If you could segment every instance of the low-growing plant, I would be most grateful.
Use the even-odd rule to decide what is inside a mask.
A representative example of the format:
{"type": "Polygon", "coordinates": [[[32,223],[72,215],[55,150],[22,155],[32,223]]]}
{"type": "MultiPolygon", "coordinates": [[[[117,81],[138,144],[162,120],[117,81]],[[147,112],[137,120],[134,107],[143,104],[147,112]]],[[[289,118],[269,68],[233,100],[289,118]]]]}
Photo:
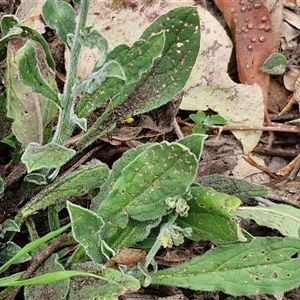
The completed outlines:
{"type": "MultiPolygon", "coordinates": [[[[63,92],[59,93],[55,80],[55,65],[47,43],[38,32],[24,25],[14,15],[4,16],[1,21],[0,59],[6,61],[6,90],[7,116],[12,119],[12,132],[23,147],[21,161],[26,165],[27,173],[24,180],[41,188],[20,210],[14,220],[6,220],[0,227],[1,251],[0,286],[5,288],[1,293],[2,298],[17,292],[10,287],[24,286],[24,299],[37,299],[50,292],[53,299],[117,299],[117,295],[154,283],[207,291],[221,291],[234,295],[283,292],[300,284],[297,252],[300,248],[298,210],[286,205],[242,207],[242,201],[250,197],[267,195],[269,189],[243,181],[216,176],[204,177],[195,181],[205,138],[204,134],[193,134],[175,142],[147,143],[126,152],[110,167],[96,159],[59,177],[59,170],[74,156],[128,118],[154,109],[170,101],[183,87],[189,76],[198,54],[200,42],[199,16],[195,7],[180,7],[170,11],[152,23],[132,46],[120,45],[108,53],[107,41],[91,27],[85,27],[89,0],[75,0],[80,17],[76,23],[74,9],[64,1],[46,0],[43,10],[43,18],[70,50],[71,57],[63,92]],[[215,244],[215,248],[180,265],[159,271],[154,257],[160,249],[182,244],[185,237],[194,241],[207,240],[215,244]],[[76,77],[81,46],[99,49],[101,55],[92,72],[80,81],[76,77]],[[252,218],[259,224],[277,229],[284,237],[253,237],[239,225],[240,218],[252,218]],[[146,250],[147,255],[132,265],[120,262],[114,270],[110,265],[111,259],[123,249],[133,247],[146,250]],[[31,216],[44,209],[48,210],[50,233],[38,238],[31,216]],[[31,242],[21,248],[11,239],[25,222],[31,242]],[[31,271],[20,272],[7,276],[8,268],[13,264],[30,260],[32,256],[31,271]],[[71,198],[90,195],[91,203],[88,209],[71,202],[71,198]],[[85,132],[74,144],[67,143],[77,125],[85,132]],[[71,224],[63,226],[58,214],[63,207],[67,208],[71,224]],[[100,108],[102,113],[94,123],[87,125],[87,118],[95,110],[100,108]],[[46,242],[57,236],[65,237],[50,244],[46,242]],[[67,234],[63,233],[69,226],[72,230],[67,234]],[[55,129],[53,123],[57,115],[58,119],[55,129]],[[69,247],[75,244],[70,253],[69,247]]],[[[0,189],[2,195],[5,191],[2,179],[0,189]]]]}
{"type": "Polygon", "coordinates": [[[198,133],[205,134],[209,128],[210,127],[214,125],[223,125],[227,122],[226,121],[222,116],[218,115],[207,115],[202,111],[198,111],[197,114],[190,114],[190,119],[195,122],[195,124],[192,130],[193,133],[198,133]]]}

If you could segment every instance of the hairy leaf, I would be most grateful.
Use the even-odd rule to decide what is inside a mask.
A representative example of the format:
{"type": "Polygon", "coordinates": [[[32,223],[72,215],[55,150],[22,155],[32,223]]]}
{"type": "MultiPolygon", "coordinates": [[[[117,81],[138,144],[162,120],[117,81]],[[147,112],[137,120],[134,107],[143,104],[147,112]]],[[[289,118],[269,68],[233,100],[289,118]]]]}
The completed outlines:
{"type": "MultiPolygon", "coordinates": [[[[32,251],[36,249],[41,245],[60,234],[70,227],[70,224],[64,226],[57,230],[51,232],[42,237],[27,244],[19,251],[9,260],[5,262],[5,264],[0,267],[0,274],[9,268],[9,266],[25,255],[32,251]]],[[[2,279],[0,279],[0,286],[6,286],[5,284],[3,285],[2,279]]]]}
{"type": "Polygon", "coordinates": [[[101,249],[101,240],[100,231],[104,224],[104,223],[100,216],[90,210],[74,204],[67,202],[67,206],[70,217],[72,224],[72,228],[73,236],[77,242],[79,242],[81,246],[83,246],[87,255],[95,262],[102,263],[101,256],[102,256],[101,249]]]}
{"type": "Polygon", "coordinates": [[[42,146],[37,143],[31,143],[27,145],[27,146],[20,160],[26,165],[28,173],[37,170],[44,168],[50,169],[53,168],[59,168],[72,158],[76,153],[76,151],[65,147],[55,143],[49,143],[43,146],[42,146]]]}
{"type": "Polygon", "coordinates": [[[58,0],[46,0],[42,10],[44,20],[50,27],[56,30],[58,35],[61,40],[67,44],[67,34],[73,34],[75,30],[76,23],[75,22],[75,12],[70,4],[64,1],[58,0]]]}
{"type": "Polygon", "coordinates": [[[106,269],[100,265],[93,262],[88,262],[84,263],[72,265],[72,269],[80,270],[86,272],[97,274],[96,278],[88,277],[83,279],[82,277],[75,277],[71,279],[70,290],[69,298],[73,300],[92,299],[105,299],[109,300],[118,298],[113,298],[113,296],[117,296],[123,294],[128,290],[132,291],[136,291],[140,286],[139,281],[133,277],[129,275],[120,272],[120,271],[108,268],[106,269]]]}
{"type": "Polygon", "coordinates": [[[19,76],[22,82],[26,85],[32,88],[33,92],[41,93],[44,97],[53,100],[58,106],[59,104],[57,89],[54,79],[55,79],[55,74],[46,66],[42,66],[45,68],[41,71],[38,64],[37,55],[33,41],[28,40],[22,48],[17,51],[16,56],[16,62],[18,66],[19,76]],[[43,78],[47,77],[48,81],[52,81],[52,86],[43,78]],[[43,70],[43,75],[41,74],[43,70]],[[48,71],[47,73],[44,71],[48,71]]]}
{"type": "Polygon", "coordinates": [[[197,180],[201,185],[212,188],[219,192],[228,194],[233,195],[242,200],[252,197],[263,197],[268,194],[269,190],[266,186],[260,185],[255,184],[245,180],[213,174],[208,176],[201,177],[197,180]]]}
{"type": "Polygon", "coordinates": [[[285,236],[290,237],[300,237],[300,210],[288,205],[281,204],[268,207],[259,205],[260,206],[248,207],[240,207],[233,211],[233,214],[239,217],[246,219],[253,219],[257,224],[275,229],[285,236]]]}
{"type": "MultiPolygon", "coordinates": [[[[10,241],[6,243],[4,247],[4,250],[0,252],[0,264],[3,264],[15,256],[21,249],[22,248],[13,242],[10,241]]],[[[24,255],[13,262],[13,264],[19,264],[30,260],[31,258],[32,257],[28,254],[26,254],[24,255]]],[[[2,246],[1,243],[0,245],[2,246]]]]}
{"type": "Polygon", "coordinates": [[[220,244],[221,243],[227,243],[241,241],[246,241],[237,222],[235,222],[230,210],[237,208],[242,203],[239,199],[233,196],[226,194],[217,192],[210,188],[194,184],[191,188],[190,192],[192,196],[188,203],[190,207],[190,209],[187,217],[178,217],[176,221],[182,228],[191,227],[193,230],[192,234],[190,238],[197,241],[202,240],[208,240],[214,243],[220,244]]]}
{"type": "MultiPolygon", "coordinates": [[[[29,285],[25,286],[24,291],[24,296],[26,300],[30,300],[43,299],[47,295],[51,295],[51,298],[56,299],[64,299],[67,295],[67,291],[68,293],[70,279],[67,278],[51,284],[37,285],[29,285]]],[[[36,270],[32,276],[36,276],[44,274],[48,274],[54,272],[63,272],[64,268],[61,263],[58,262],[58,258],[59,258],[57,254],[53,254],[44,262],[45,263],[36,270]]]]}
{"type": "Polygon", "coordinates": [[[149,235],[151,230],[159,225],[161,221],[161,217],[155,220],[145,221],[138,221],[130,218],[125,228],[118,228],[118,231],[111,237],[106,240],[107,244],[113,249],[117,251],[123,248],[131,247],[137,243],[142,241],[146,239],[149,235]]]}
{"type": "Polygon", "coordinates": [[[147,40],[140,40],[134,43],[132,47],[125,45],[121,45],[117,47],[111,52],[108,55],[107,59],[117,61],[123,66],[126,77],[132,82],[128,87],[124,87],[124,83],[118,79],[112,78],[108,78],[101,87],[101,88],[91,95],[86,95],[81,99],[76,108],[76,111],[79,116],[86,116],[109,99],[118,96],[118,102],[123,103],[129,95],[124,92],[134,89],[142,75],[152,67],[154,62],[163,50],[165,41],[165,36],[164,32],[159,32],[158,34],[154,35],[147,40]],[[125,91],[121,92],[125,88],[125,91]]]}
{"type": "Polygon", "coordinates": [[[79,169],[68,174],[63,177],[56,179],[53,183],[48,186],[28,202],[20,211],[16,218],[17,224],[24,221],[28,216],[37,211],[41,209],[44,209],[52,205],[58,204],[64,202],[74,196],[81,196],[85,194],[90,190],[100,187],[107,177],[108,175],[108,167],[104,164],[97,161],[93,161],[79,168],[79,169]]]}
{"type": "MultiPolygon", "coordinates": [[[[170,11],[166,14],[161,16],[153,23],[148,27],[141,37],[144,40],[150,40],[154,34],[159,34],[163,28],[165,36],[165,41],[162,53],[148,69],[144,70],[145,74],[135,83],[124,86],[120,81],[112,80],[105,82],[102,88],[89,98],[93,100],[84,100],[86,104],[80,104],[80,109],[85,106],[90,107],[89,102],[101,104],[109,101],[107,109],[103,114],[91,127],[83,137],[77,144],[78,148],[83,149],[98,137],[113,129],[117,122],[125,119],[131,116],[143,113],[152,110],[165,104],[171,100],[184,86],[189,76],[198,54],[200,42],[200,34],[199,17],[195,8],[191,7],[181,7],[170,11]]],[[[118,47],[108,54],[108,59],[112,59],[118,61],[124,68],[127,78],[136,79],[137,70],[131,69],[134,73],[126,73],[127,64],[121,58],[128,54],[124,51],[126,47],[125,45],[118,47]]],[[[151,52],[145,52],[149,56],[151,52]]],[[[137,64],[133,63],[136,69],[137,64]]]]}
{"type": "Polygon", "coordinates": [[[295,256],[298,252],[300,248],[300,240],[293,238],[275,238],[256,238],[251,243],[243,244],[236,244],[225,246],[215,248],[206,252],[203,256],[195,258],[178,266],[156,272],[151,274],[152,284],[169,285],[197,290],[208,291],[219,291],[236,296],[240,295],[269,294],[284,292],[300,285],[300,278],[299,257],[295,256]]]}
{"type": "Polygon", "coordinates": [[[129,217],[141,221],[154,220],[161,217],[167,213],[168,208],[165,202],[167,198],[185,194],[195,177],[197,168],[197,160],[194,154],[187,148],[177,143],[168,144],[166,141],[159,144],[154,144],[150,146],[133,160],[122,170],[121,175],[114,184],[107,198],[100,203],[98,213],[103,219],[105,223],[103,230],[104,234],[111,235],[115,232],[117,227],[125,228],[128,222],[129,217]]]}
{"type": "MultiPolygon", "coordinates": [[[[57,112],[57,107],[53,102],[45,98],[42,94],[33,92],[31,88],[23,84],[19,75],[19,69],[16,56],[17,51],[23,47],[26,43],[27,39],[23,38],[15,38],[9,41],[7,51],[7,67],[6,71],[7,93],[7,116],[13,119],[12,130],[19,141],[25,146],[31,142],[35,142],[41,144],[49,140],[49,133],[47,128],[50,128],[50,134],[51,136],[52,127],[51,123],[57,112]]],[[[43,49],[38,43],[34,42],[37,58],[33,58],[38,62],[39,69],[42,70],[42,76],[46,81],[50,82],[52,89],[56,86],[54,73],[47,66],[43,49]]],[[[22,56],[18,58],[22,60],[22,56]]],[[[31,41],[31,46],[33,45],[31,41]]]]}

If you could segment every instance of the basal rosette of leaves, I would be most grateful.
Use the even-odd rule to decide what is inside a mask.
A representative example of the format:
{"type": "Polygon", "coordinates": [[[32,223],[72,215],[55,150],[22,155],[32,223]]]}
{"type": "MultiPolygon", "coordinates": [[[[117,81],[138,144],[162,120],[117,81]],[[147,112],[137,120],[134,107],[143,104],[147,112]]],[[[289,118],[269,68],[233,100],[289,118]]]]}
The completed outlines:
{"type": "MultiPolygon", "coordinates": [[[[162,284],[207,291],[221,291],[234,295],[243,295],[284,292],[300,284],[299,267],[297,254],[299,250],[299,210],[291,207],[255,208],[241,207],[242,201],[251,196],[266,196],[267,188],[240,181],[213,177],[196,180],[198,166],[206,135],[194,134],[173,142],[144,144],[128,151],[110,167],[96,159],[69,173],[57,177],[59,169],[79,151],[85,148],[126,118],[152,110],[170,101],[184,86],[189,77],[199,51],[200,39],[199,17],[195,8],[183,6],[172,10],[156,19],[132,46],[120,45],[108,53],[107,41],[93,28],[85,26],[89,0],[74,0],[80,17],[76,24],[74,8],[66,1],[46,0],[43,12],[44,21],[54,29],[70,51],[71,58],[63,93],[59,93],[54,78],[55,65],[46,42],[38,32],[21,24],[14,16],[5,16],[1,21],[0,60],[7,60],[6,80],[9,85],[6,96],[9,117],[13,119],[13,132],[25,148],[22,159],[28,171],[46,185],[20,209],[14,220],[8,220],[0,226],[0,254],[2,259],[0,287],[24,286],[24,296],[26,300],[41,298],[50,291],[56,298],[77,299],[116,299],[120,295],[150,284],[162,284]],[[159,271],[154,256],[163,247],[181,245],[186,237],[194,241],[209,240],[215,244],[215,248],[180,265],[159,271]],[[56,241],[49,242],[70,228],[62,248],[47,257],[42,265],[36,269],[31,278],[22,278],[26,273],[22,272],[3,277],[11,265],[31,260],[56,241]],[[121,264],[115,269],[108,268],[106,263],[124,247],[139,247],[147,250],[147,256],[134,267],[125,267],[121,264]],[[97,47],[102,53],[92,72],[81,80],[76,78],[79,54],[82,46],[97,47]],[[254,237],[240,227],[239,218],[252,218],[260,224],[278,229],[286,237],[254,237]],[[38,238],[29,217],[47,208],[50,233],[38,238]],[[22,248],[12,241],[12,237],[25,221],[32,240],[22,248]],[[64,144],[72,134],[76,125],[86,132],[72,149],[64,144]],[[89,209],[73,203],[72,198],[90,195],[91,203],[89,209]],[[66,207],[72,223],[63,227],[57,212],[66,207]],[[104,111],[93,124],[87,125],[86,117],[102,106],[104,111]],[[53,135],[53,118],[58,112],[58,123],[53,135]],[[47,182],[52,169],[52,182],[47,182]],[[68,254],[71,245],[77,248],[68,254]],[[77,95],[83,96],[75,105],[77,95]],[[28,110],[33,110],[32,115],[27,114],[28,110]]],[[[12,291],[8,287],[0,292],[0,297],[5,297],[12,291]]],[[[2,180],[0,184],[1,195],[5,191],[2,180]]]]}

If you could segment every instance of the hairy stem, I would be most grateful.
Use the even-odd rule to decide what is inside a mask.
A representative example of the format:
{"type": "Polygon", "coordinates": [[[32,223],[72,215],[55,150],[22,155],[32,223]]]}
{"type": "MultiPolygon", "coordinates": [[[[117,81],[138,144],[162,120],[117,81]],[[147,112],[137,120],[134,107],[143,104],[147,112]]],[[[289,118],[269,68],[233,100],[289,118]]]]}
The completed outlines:
{"type": "Polygon", "coordinates": [[[62,109],[59,115],[57,129],[52,141],[62,145],[72,133],[75,125],[72,117],[74,114],[74,104],[76,95],[73,94],[73,87],[76,80],[80,53],[81,49],[81,45],[79,41],[80,36],[80,32],[85,26],[87,18],[88,11],[90,0],[80,0],[80,8],[79,21],[77,24],[73,41],[71,47],[70,61],[67,72],[67,79],[65,84],[63,93],[60,100],[61,101],[62,109]]]}

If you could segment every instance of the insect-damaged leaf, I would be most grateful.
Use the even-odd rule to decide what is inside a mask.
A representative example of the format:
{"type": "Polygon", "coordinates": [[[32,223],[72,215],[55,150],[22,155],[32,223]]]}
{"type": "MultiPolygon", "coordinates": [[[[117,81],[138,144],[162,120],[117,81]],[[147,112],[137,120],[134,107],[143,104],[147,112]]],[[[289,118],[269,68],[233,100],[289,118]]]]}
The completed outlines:
{"type": "Polygon", "coordinates": [[[177,143],[173,143],[161,142],[163,143],[150,145],[146,150],[142,152],[123,169],[120,176],[116,181],[107,197],[100,204],[97,212],[103,219],[105,223],[103,231],[106,235],[110,236],[115,233],[117,227],[125,228],[128,222],[128,217],[140,221],[155,220],[166,214],[168,208],[165,202],[167,198],[185,194],[195,178],[197,167],[197,159],[193,153],[186,147],[177,143]]]}
{"type": "Polygon", "coordinates": [[[152,284],[169,285],[197,290],[208,291],[220,291],[235,296],[240,295],[269,294],[273,294],[289,290],[300,285],[300,277],[299,258],[297,254],[300,248],[300,240],[295,238],[259,238],[254,239],[251,243],[244,243],[229,245],[218,247],[208,251],[202,256],[192,259],[188,262],[184,263],[179,266],[151,273],[152,284]]]}
{"type": "MultiPolygon", "coordinates": [[[[109,100],[109,107],[106,111],[91,127],[88,131],[78,143],[78,148],[84,148],[92,142],[98,137],[113,129],[117,122],[132,116],[150,111],[167,103],[183,88],[189,76],[198,54],[200,42],[200,38],[199,17],[196,9],[192,7],[181,7],[170,11],[166,14],[161,16],[145,30],[141,37],[142,40],[150,41],[155,33],[157,36],[164,29],[165,41],[161,54],[158,58],[152,55],[154,63],[149,65],[149,70],[145,69],[140,79],[129,85],[125,85],[119,80],[109,78],[97,92],[92,96],[90,101],[84,100],[86,102],[97,102],[99,106],[109,100]]],[[[108,59],[113,59],[119,62],[123,67],[129,81],[139,75],[139,69],[129,68],[131,66],[124,61],[125,49],[124,45],[116,48],[108,54],[108,59]]],[[[80,109],[85,105],[79,104],[80,109]]],[[[151,52],[144,52],[149,56],[151,52]]],[[[133,63],[135,68],[139,65],[133,63]]]]}

